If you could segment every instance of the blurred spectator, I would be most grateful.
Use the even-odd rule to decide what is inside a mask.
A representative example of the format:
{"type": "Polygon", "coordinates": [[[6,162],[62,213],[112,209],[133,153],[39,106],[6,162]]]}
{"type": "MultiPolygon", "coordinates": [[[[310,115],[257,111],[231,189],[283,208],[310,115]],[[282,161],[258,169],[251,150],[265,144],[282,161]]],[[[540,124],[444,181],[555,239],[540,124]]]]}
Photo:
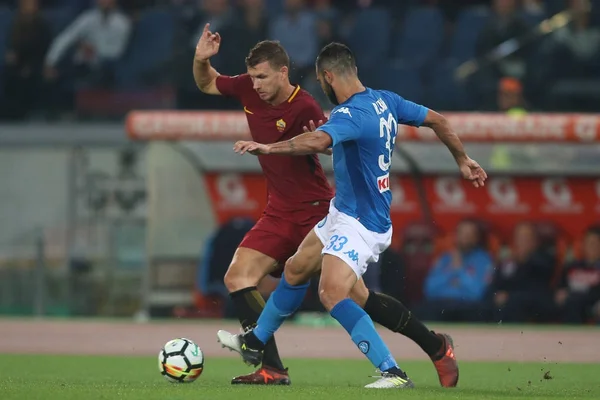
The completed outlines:
{"type": "Polygon", "coordinates": [[[555,262],[550,255],[541,248],[539,236],[535,226],[528,222],[523,222],[515,228],[513,237],[512,258],[499,264],[496,270],[489,294],[494,321],[513,322],[528,322],[532,320],[547,320],[554,310],[550,285],[555,269],[555,262]]]}
{"type": "Polygon", "coordinates": [[[212,32],[219,32],[229,25],[233,19],[233,10],[230,5],[228,0],[199,0],[200,7],[200,11],[195,20],[195,32],[190,42],[191,47],[195,49],[198,41],[201,36],[206,23],[210,23],[210,28],[212,32]]]}
{"type": "Polygon", "coordinates": [[[321,48],[334,41],[341,41],[338,29],[338,25],[336,22],[340,15],[338,11],[331,5],[331,0],[316,0],[314,4],[314,9],[317,20],[317,34],[319,43],[318,47],[321,48]]]}
{"type": "Polygon", "coordinates": [[[429,273],[425,282],[424,293],[425,301],[419,309],[420,317],[425,320],[462,321],[473,321],[479,318],[480,303],[483,298],[493,270],[493,264],[490,255],[485,248],[485,236],[479,224],[474,221],[464,220],[457,226],[456,237],[456,249],[442,255],[429,273]]]}
{"type": "MultiPolygon", "coordinates": [[[[516,0],[493,0],[493,13],[486,25],[481,32],[476,42],[476,56],[483,57],[496,49],[499,45],[524,34],[528,29],[527,23],[521,18],[518,12],[516,0]]],[[[523,49],[502,58],[494,64],[479,72],[473,85],[474,95],[478,98],[478,102],[486,108],[495,103],[495,95],[497,87],[497,81],[503,76],[515,77],[521,79],[525,76],[526,68],[523,49]]],[[[515,44],[502,47],[501,53],[505,52],[515,44]]]]}
{"type": "MultiPolygon", "coordinates": [[[[343,42],[344,40],[341,36],[340,29],[344,22],[340,22],[341,14],[337,9],[332,6],[332,0],[313,0],[313,8],[316,18],[316,29],[318,45],[319,49],[332,42],[337,41],[343,42]]],[[[301,83],[307,91],[311,93],[323,108],[330,108],[331,104],[321,89],[313,73],[313,68],[307,68],[306,75],[301,83]]]]}
{"type": "MultiPolygon", "coordinates": [[[[345,13],[357,11],[357,10],[366,8],[383,7],[390,9],[393,12],[395,8],[399,8],[404,9],[410,3],[409,1],[387,0],[332,0],[332,3],[335,8],[345,13]]],[[[313,0],[313,2],[318,2],[318,0],[313,0]]]]}
{"type": "Polygon", "coordinates": [[[562,276],[561,284],[554,297],[557,306],[561,313],[563,321],[569,323],[583,323],[592,316],[592,308],[600,299],[600,226],[595,226],[588,229],[583,242],[583,251],[582,258],[571,263],[565,266],[562,276]]]}
{"type": "MultiPolygon", "coordinates": [[[[84,12],[53,41],[46,59],[46,69],[45,74],[47,79],[54,80],[58,75],[58,65],[62,58],[73,45],[78,46],[73,60],[81,76],[85,76],[91,72],[103,78],[113,73],[114,62],[120,59],[127,46],[131,30],[131,20],[117,8],[116,0],[96,0],[97,7],[84,12]]],[[[104,79],[99,79],[104,84],[104,79]]]]}
{"type": "MultiPolygon", "coordinates": [[[[481,33],[478,39],[477,46],[477,54],[481,56],[486,54],[507,40],[520,36],[527,32],[528,28],[527,24],[520,16],[518,12],[516,0],[493,0],[493,14],[490,20],[481,33]]],[[[525,63],[523,60],[523,51],[508,56],[498,63],[496,70],[499,75],[510,76],[521,78],[525,75],[525,63]]]]}
{"type": "Polygon", "coordinates": [[[314,65],[316,56],[318,52],[318,39],[316,31],[316,19],[314,14],[306,8],[305,0],[285,0],[285,13],[274,20],[270,27],[270,37],[275,40],[279,40],[289,54],[291,62],[291,68],[290,79],[294,82],[298,82],[306,75],[314,75],[314,65]]]}
{"type": "Polygon", "coordinates": [[[20,119],[25,117],[36,107],[39,96],[39,86],[42,77],[43,63],[51,38],[51,30],[39,9],[38,0],[20,0],[18,12],[14,20],[7,45],[7,51],[5,55],[6,68],[4,72],[4,90],[7,100],[1,112],[6,117],[10,119],[20,119]]]}
{"type": "Polygon", "coordinates": [[[596,77],[600,77],[600,28],[591,26],[590,23],[590,12],[586,1],[578,0],[569,0],[568,2],[570,11],[575,15],[573,21],[561,29],[557,30],[546,45],[550,48],[546,50],[551,53],[551,64],[554,68],[553,79],[567,78],[596,77]]]}
{"type": "Polygon", "coordinates": [[[522,5],[523,11],[528,14],[538,16],[546,16],[546,6],[543,0],[523,0],[522,5]]]}
{"type": "Polygon", "coordinates": [[[265,0],[240,0],[240,4],[232,21],[228,26],[224,27],[220,33],[223,39],[224,44],[220,49],[222,64],[220,72],[229,75],[235,75],[240,73],[245,67],[244,60],[251,48],[261,41],[267,39],[268,22],[265,10],[265,0]]]}
{"type": "Polygon", "coordinates": [[[525,101],[523,95],[523,88],[521,83],[517,78],[504,77],[499,82],[497,101],[498,111],[512,115],[522,115],[526,113],[525,101]]]}
{"type": "Polygon", "coordinates": [[[455,0],[451,1],[443,0],[420,0],[421,3],[429,4],[433,4],[440,8],[443,12],[446,18],[451,22],[455,22],[457,16],[460,12],[466,8],[471,7],[479,7],[488,6],[491,0],[455,0]]]}

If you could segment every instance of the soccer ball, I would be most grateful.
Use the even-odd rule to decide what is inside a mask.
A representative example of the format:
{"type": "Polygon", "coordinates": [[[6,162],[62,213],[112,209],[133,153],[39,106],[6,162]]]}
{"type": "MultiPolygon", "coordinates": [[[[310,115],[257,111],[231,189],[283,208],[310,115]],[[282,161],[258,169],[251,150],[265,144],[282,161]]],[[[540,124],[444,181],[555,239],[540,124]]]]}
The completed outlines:
{"type": "Polygon", "coordinates": [[[176,383],[190,383],[196,380],[202,374],[204,359],[203,354],[199,346],[189,339],[183,338],[178,338],[167,342],[161,350],[158,357],[159,363],[159,371],[169,382],[176,383]]]}

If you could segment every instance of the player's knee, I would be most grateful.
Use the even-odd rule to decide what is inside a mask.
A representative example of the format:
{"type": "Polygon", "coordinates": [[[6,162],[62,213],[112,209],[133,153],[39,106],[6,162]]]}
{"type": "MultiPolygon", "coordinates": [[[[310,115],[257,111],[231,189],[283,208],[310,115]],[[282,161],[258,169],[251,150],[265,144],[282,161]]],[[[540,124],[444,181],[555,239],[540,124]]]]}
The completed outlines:
{"type": "Polygon", "coordinates": [[[248,266],[244,267],[244,266],[237,263],[232,263],[228,269],[224,277],[224,283],[226,287],[230,293],[250,287],[257,286],[260,280],[260,277],[256,277],[252,275],[248,269],[248,266]]]}
{"type": "Polygon", "coordinates": [[[337,304],[348,296],[339,286],[334,283],[326,282],[321,281],[319,287],[319,297],[322,304],[328,312],[337,304]]]}
{"type": "Polygon", "coordinates": [[[286,282],[291,285],[295,286],[304,284],[309,281],[313,273],[312,269],[308,264],[303,263],[296,257],[292,257],[288,259],[285,265],[284,274],[286,282]]]}

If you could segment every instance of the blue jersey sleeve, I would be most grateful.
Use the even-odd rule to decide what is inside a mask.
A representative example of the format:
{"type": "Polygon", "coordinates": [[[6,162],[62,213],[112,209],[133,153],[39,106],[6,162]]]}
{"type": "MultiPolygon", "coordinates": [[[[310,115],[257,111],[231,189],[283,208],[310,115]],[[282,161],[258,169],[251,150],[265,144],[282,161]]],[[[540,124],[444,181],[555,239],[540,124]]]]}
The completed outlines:
{"type": "Polygon", "coordinates": [[[409,101],[394,93],[394,96],[396,105],[396,109],[398,117],[398,123],[406,125],[414,126],[418,127],[422,125],[426,117],[429,110],[428,108],[410,101],[409,101]]]}
{"type": "Polygon", "coordinates": [[[352,140],[357,140],[361,134],[361,118],[357,110],[346,107],[341,107],[333,110],[327,122],[316,130],[326,132],[332,138],[333,146],[339,143],[352,140]]]}

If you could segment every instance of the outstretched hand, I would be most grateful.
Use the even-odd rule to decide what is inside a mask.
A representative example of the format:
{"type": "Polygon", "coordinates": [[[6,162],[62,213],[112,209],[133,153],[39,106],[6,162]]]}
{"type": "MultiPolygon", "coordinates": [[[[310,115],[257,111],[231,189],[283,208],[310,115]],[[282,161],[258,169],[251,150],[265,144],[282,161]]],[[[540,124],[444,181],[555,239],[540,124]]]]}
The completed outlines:
{"type": "Polygon", "coordinates": [[[324,122],[323,120],[319,120],[316,125],[313,120],[311,120],[309,121],[309,125],[308,127],[306,126],[303,127],[303,131],[306,133],[308,132],[312,132],[316,131],[316,129],[324,124],[324,122]]]}
{"type": "Polygon", "coordinates": [[[474,160],[468,157],[463,161],[459,162],[459,168],[464,179],[471,181],[476,188],[484,186],[487,178],[487,174],[479,164],[474,160]]]}
{"type": "Polygon", "coordinates": [[[204,28],[201,36],[197,44],[195,54],[195,59],[199,61],[207,60],[218,53],[221,41],[220,33],[212,33],[209,29],[211,24],[207,23],[204,28]]]}
{"type": "Polygon", "coordinates": [[[253,155],[269,154],[269,149],[268,145],[262,144],[252,141],[237,141],[234,145],[233,150],[237,153],[241,155],[245,154],[247,152],[253,155]]]}

